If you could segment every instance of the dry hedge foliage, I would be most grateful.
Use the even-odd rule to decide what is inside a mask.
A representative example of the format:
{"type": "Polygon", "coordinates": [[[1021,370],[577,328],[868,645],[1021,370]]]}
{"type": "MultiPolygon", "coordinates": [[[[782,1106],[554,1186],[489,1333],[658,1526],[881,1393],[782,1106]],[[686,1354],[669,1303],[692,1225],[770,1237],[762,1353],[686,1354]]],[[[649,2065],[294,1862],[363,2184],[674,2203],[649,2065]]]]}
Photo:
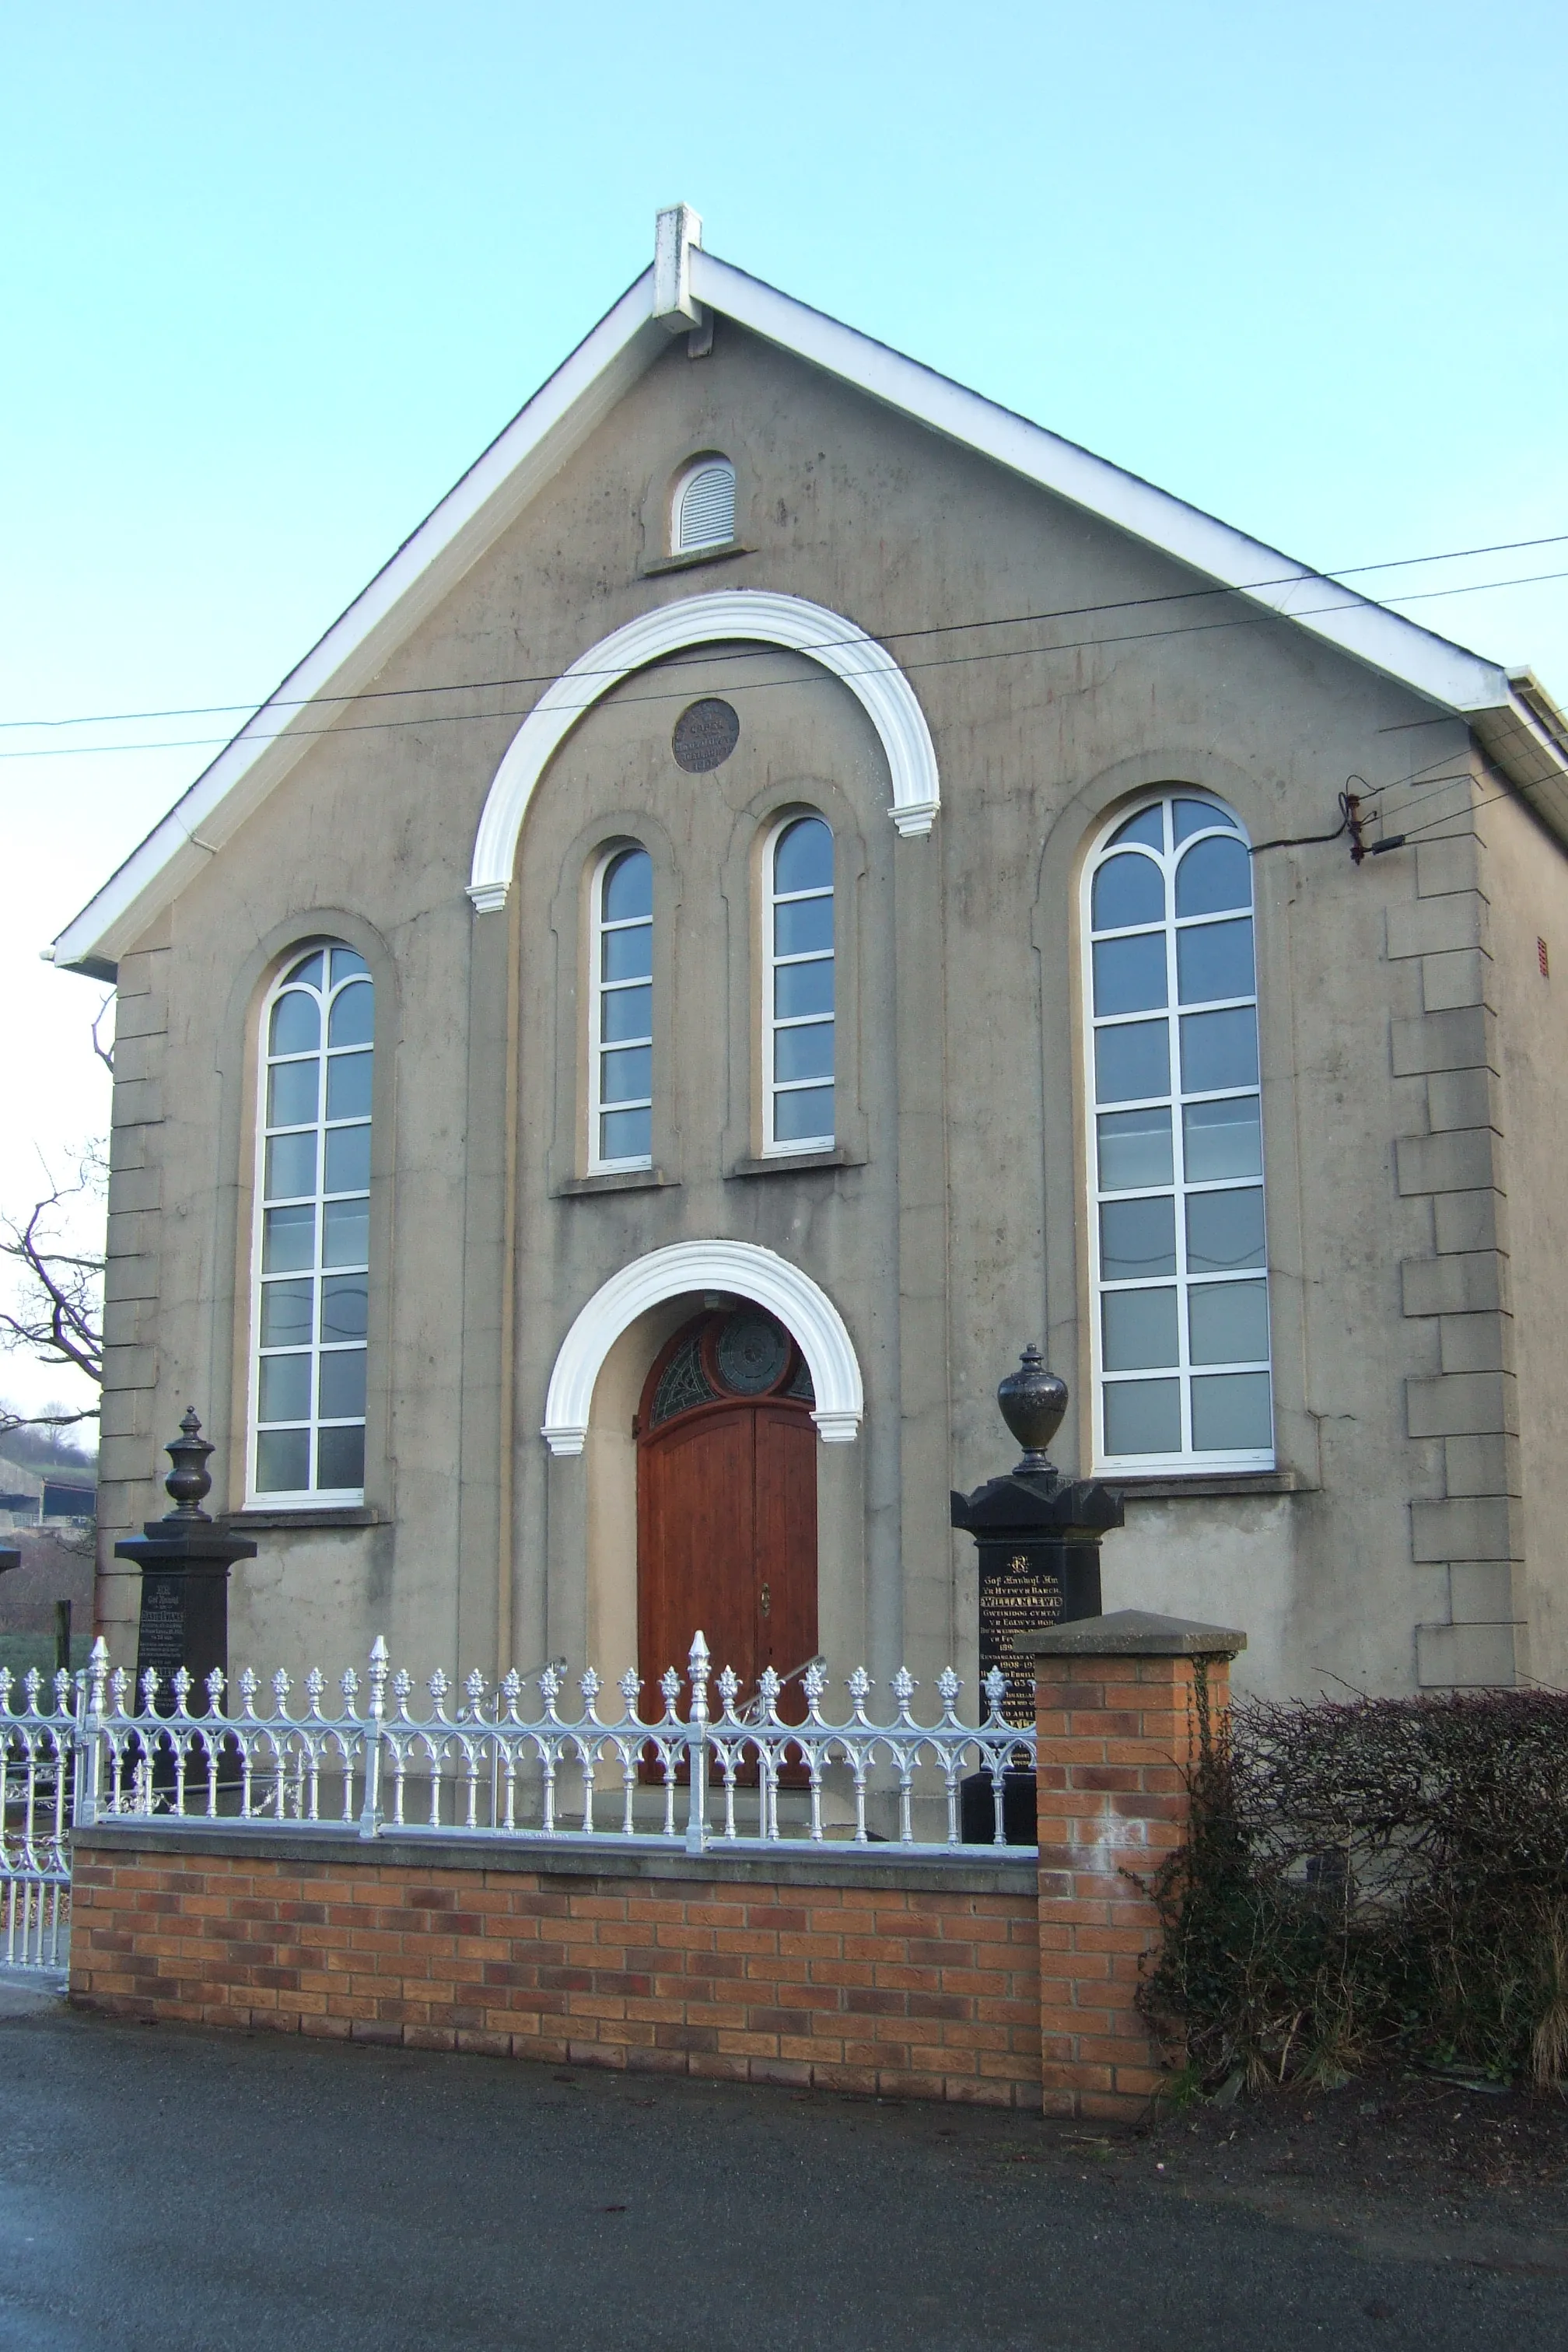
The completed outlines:
{"type": "Polygon", "coordinates": [[[1141,1996],[1151,2021],[1185,2036],[1191,2080],[1333,2084],[1369,2064],[1403,2058],[1562,2088],[1568,2084],[1568,1694],[1518,1692],[1315,1704],[1238,1703],[1227,1725],[1214,1725],[1199,1685],[1199,1760],[1191,1777],[1193,1830],[1153,1884],[1166,1935],[1141,1996]]]}

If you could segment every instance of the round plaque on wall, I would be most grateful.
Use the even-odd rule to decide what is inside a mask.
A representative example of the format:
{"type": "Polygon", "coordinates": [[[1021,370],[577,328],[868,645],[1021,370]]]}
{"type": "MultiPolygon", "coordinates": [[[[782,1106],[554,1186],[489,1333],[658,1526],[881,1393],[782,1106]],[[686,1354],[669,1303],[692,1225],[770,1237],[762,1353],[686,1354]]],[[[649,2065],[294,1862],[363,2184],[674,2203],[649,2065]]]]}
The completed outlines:
{"type": "Polygon", "coordinates": [[[742,1310],[731,1315],[721,1327],[716,1348],[717,1367],[727,1388],[738,1395],[758,1395],[773,1388],[783,1374],[789,1358],[790,1343],[786,1333],[770,1318],[759,1312],[742,1310]]]}
{"type": "Polygon", "coordinates": [[[694,702],[682,712],[673,730],[672,749],[677,762],[686,772],[706,772],[714,770],[731,755],[738,740],[741,727],[737,712],[726,702],[713,697],[694,702]]]}

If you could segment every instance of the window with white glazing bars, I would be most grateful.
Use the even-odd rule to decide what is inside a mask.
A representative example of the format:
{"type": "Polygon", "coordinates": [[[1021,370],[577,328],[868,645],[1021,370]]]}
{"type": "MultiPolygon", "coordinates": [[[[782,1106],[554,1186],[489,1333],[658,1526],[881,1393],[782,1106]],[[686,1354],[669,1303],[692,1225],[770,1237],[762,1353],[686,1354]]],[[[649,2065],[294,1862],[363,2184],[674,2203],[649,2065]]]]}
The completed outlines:
{"type": "Polygon", "coordinates": [[[831,829],[820,816],[806,815],[786,822],[774,835],[767,856],[763,1095],[765,1150],[777,1152],[831,1148],[835,1140],[835,971],[834,842],[831,829]]]}
{"type": "Polygon", "coordinates": [[[590,1066],[590,1168],[596,1171],[651,1166],[652,1060],[652,860],[645,848],[631,846],[613,852],[601,864],[595,884],[592,958],[590,1066]]]}
{"type": "Polygon", "coordinates": [[[1097,1462],[1104,1468],[1258,1468],[1274,1465],[1251,856],[1237,820],[1219,801],[1173,791],[1121,821],[1090,861],[1085,878],[1087,1041],[1097,1462]]]}
{"type": "Polygon", "coordinates": [[[374,985],[363,958],[346,945],[328,942],[290,962],[263,1009],[256,1226],[250,1490],[258,1501],[362,1502],[364,1471],[374,985]]]}

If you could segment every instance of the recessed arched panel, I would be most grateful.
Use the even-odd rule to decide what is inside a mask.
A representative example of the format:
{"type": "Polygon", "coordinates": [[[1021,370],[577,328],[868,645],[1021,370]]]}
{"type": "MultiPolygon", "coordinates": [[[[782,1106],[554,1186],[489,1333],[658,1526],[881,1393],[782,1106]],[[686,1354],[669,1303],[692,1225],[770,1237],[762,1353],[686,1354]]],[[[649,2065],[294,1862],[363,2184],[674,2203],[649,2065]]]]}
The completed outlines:
{"type": "Polygon", "coordinates": [[[766,591],[735,590],[682,600],[629,622],[588,650],[544,691],[508,748],[492,782],[477,834],[468,894],[478,912],[498,911],[506,905],[523,819],[536,783],[552,756],[584,712],[635,670],[684,648],[708,643],[752,640],[805,654],[843,682],[864,707],[884,747],[892,781],[892,819],[904,836],[929,833],[941,800],[935,752],[924,716],[906,676],[886,649],[844,616],[799,598],[766,591]]]}
{"type": "Polygon", "coordinates": [[[776,1254],[751,1243],[714,1240],[676,1244],[647,1255],[610,1277],[578,1313],[563,1344],[551,1377],[542,1433],[554,1455],[573,1455],[583,1452],[595,1380],[608,1350],[631,1322],[655,1305],[687,1293],[731,1292],[766,1307],[792,1333],[810,1370],[816,1402],[811,1414],[823,1443],[850,1443],[857,1436],[864,1411],[863,1383],[853,1343],[834,1303],[807,1275],[776,1254]]]}

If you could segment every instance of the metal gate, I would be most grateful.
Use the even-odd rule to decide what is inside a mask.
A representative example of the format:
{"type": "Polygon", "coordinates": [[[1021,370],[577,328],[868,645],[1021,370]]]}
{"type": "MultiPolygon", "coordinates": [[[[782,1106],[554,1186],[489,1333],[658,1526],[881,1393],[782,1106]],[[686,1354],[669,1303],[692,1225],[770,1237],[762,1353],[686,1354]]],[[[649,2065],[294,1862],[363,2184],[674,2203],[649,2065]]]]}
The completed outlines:
{"type": "Polygon", "coordinates": [[[68,1961],[70,1897],[68,1843],[78,1696],[71,1675],[56,1674],[51,1690],[35,1669],[22,1682],[23,1704],[15,1706],[11,1674],[0,1669],[0,1959],[7,1966],[58,1971],[68,1961]]]}

